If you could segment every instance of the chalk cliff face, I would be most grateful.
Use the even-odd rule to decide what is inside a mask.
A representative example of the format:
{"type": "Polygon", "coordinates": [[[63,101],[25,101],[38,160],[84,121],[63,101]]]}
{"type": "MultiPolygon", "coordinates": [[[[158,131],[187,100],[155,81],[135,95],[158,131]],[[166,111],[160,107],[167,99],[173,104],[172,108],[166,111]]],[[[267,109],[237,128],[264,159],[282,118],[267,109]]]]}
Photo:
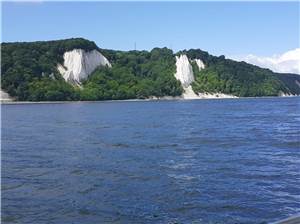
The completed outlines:
{"type": "MultiPolygon", "coordinates": [[[[200,97],[193,91],[191,84],[195,81],[194,76],[193,69],[191,65],[187,56],[185,55],[179,55],[181,56],[176,56],[176,69],[175,78],[180,81],[184,90],[182,97],[185,99],[196,99],[200,97]]],[[[205,67],[203,62],[199,59],[195,59],[195,61],[199,69],[200,70],[204,68],[205,67]]]]}
{"type": "Polygon", "coordinates": [[[181,56],[176,56],[176,69],[175,78],[180,81],[183,87],[186,88],[194,81],[194,76],[192,67],[186,55],[179,55],[181,56]]]}
{"type": "MultiPolygon", "coordinates": [[[[220,93],[195,93],[192,88],[191,84],[195,81],[194,76],[193,69],[187,56],[185,55],[179,55],[181,56],[176,56],[176,73],[174,74],[175,78],[181,82],[184,91],[181,97],[184,99],[196,99],[215,98],[236,98],[236,96],[220,93]]],[[[194,59],[193,61],[197,64],[199,71],[205,68],[205,66],[202,60],[198,59],[194,59]]]]}
{"type": "Polygon", "coordinates": [[[182,98],[185,99],[197,99],[199,98],[198,94],[196,94],[193,90],[191,85],[187,86],[189,87],[183,87],[184,91],[182,95],[182,98]]]}
{"type": "Polygon", "coordinates": [[[3,101],[12,101],[13,99],[13,98],[9,96],[10,95],[1,89],[0,90],[0,99],[1,103],[3,101]]]}
{"type": "Polygon", "coordinates": [[[97,50],[93,50],[89,52],[87,52],[81,49],[75,49],[71,51],[65,52],[63,57],[64,59],[64,63],[63,65],[59,64],[57,66],[58,71],[62,74],[63,77],[66,81],[71,83],[80,85],[81,81],[86,79],[97,67],[102,66],[106,66],[111,67],[111,65],[107,59],[98,51],[97,50]]]}
{"type": "Polygon", "coordinates": [[[205,68],[205,66],[201,59],[194,59],[194,60],[196,63],[198,67],[199,71],[205,68]]]}

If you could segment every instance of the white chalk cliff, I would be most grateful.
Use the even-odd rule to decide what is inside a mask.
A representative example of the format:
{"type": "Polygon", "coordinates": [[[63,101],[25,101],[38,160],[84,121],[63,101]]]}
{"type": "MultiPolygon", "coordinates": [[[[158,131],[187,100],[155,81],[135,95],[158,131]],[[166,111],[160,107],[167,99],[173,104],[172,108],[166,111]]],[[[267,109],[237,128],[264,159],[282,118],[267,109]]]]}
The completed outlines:
{"type": "Polygon", "coordinates": [[[12,101],[13,99],[13,98],[9,96],[10,95],[1,89],[0,90],[0,99],[1,103],[3,101],[12,101]]]}
{"type": "Polygon", "coordinates": [[[58,63],[57,68],[60,73],[66,81],[71,83],[74,84],[80,85],[81,81],[85,80],[97,67],[102,66],[106,66],[111,67],[111,65],[109,61],[98,51],[97,50],[93,50],[88,52],[81,49],[74,49],[74,50],[66,52],[63,54],[64,61],[63,65],[59,64],[58,63]]]}
{"type": "Polygon", "coordinates": [[[183,87],[186,88],[194,81],[194,76],[192,67],[186,55],[179,55],[181,56],[176,56],[176,69],[175,78],[180,81],[183,87]]]}
{"type": "MultiPolygon", "coordinates": [[[[185,99],[196,99],[200,97],[193,91],[191,84],[195,81],[194,76],[192,65],[191,65],[187,56],[183,54],[184,55],[176,56],[176,69],[175,78],[180,81],[184,90],[182,97],[185,99]]],[[[203,62],[199,59],[195,59],[195,61],[199,69],[200,70],[204,68],[205,67],[203,62]]]]}
{"type": "Polygon", "coordinates": [[[205,68],[205,66],[202,60],[200,59],[194,59],[194,60],[196,63],[198,67],[199,71],[205,68]]]}
{"type": "MultiPolygon", "coordinates": [[[[191,84],[195,81],[194,76],[193,69],[191,65],[187,56],[185,55],[179,55],[181,56],[176,56],[176,72],[174,75],[176,79],[180,81],[184,90],[182,97],[184,99],[199,99],[226,98],[236,98],[236,96],[220,93],[195,93],[193,90],[191,84]]],[[[205,68],[205,65],[202,60],[198,59],[194,59],[193,61],[195,62],[199,70],[199,71],[205,68]]]]}

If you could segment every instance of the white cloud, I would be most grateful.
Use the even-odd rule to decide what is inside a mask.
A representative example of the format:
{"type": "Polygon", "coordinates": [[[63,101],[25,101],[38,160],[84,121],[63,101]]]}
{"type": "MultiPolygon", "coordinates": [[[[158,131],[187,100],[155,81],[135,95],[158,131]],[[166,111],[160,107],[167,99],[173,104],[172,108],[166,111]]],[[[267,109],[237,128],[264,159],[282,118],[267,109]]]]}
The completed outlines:
{"type": "Polygon", "coordinates": [[[296,48],[296,49],[288,51],[282,54],[278,55],[274,55],[270,57],[259,56],[253,55],[251,54],[246,56],[236,57],[235,56],[231,57],[233,60],[242,61],[259,66],[264,68],[268,68],[275,72],[289,73],[293,73],[300,74],[300,48],[296,48]]]}

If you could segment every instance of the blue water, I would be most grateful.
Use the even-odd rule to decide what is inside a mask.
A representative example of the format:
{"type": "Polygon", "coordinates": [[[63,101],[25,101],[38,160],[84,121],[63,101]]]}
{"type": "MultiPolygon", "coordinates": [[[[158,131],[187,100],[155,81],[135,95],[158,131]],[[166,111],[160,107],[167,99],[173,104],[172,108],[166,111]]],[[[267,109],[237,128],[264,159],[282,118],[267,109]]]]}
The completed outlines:
{"type": "Polygon", "coordinates": [[[300,98],[262,98],[257,99],[200,100],[196,101],[111,102],[46,104],[14,105],[2,105],[2,223],[171,223],[266,223],[300,213],[300,98]]]}

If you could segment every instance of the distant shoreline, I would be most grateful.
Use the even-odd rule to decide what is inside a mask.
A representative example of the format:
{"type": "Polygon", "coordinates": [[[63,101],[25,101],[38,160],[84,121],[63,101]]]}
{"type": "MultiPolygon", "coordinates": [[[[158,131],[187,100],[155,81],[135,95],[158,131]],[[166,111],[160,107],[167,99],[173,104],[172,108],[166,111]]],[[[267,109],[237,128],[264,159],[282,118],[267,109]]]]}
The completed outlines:
{"type": "Polygon", "coordinates": [[[6,105],[10,105],[31,104],[53,104],[74,103],[85,103],[114,102],[143,102],[164,101],[184,101],[205,100],[227,100],[234,99],[232,100],[243,99],[252,99],[263,98],[261,99],[270,98],[282,98],[299,97],[299,95],[295,95],[297,96],[272,96],[252,97],[246,97],[226,98],[227,97],[221,98],[223,97],[215,98],[207,98],[189,99],[177,98],[179,97],[169,98],[149,99],[135,99],[115,100],[108,100],[88,101],[0,101],[0,104],[6,105]]]}

